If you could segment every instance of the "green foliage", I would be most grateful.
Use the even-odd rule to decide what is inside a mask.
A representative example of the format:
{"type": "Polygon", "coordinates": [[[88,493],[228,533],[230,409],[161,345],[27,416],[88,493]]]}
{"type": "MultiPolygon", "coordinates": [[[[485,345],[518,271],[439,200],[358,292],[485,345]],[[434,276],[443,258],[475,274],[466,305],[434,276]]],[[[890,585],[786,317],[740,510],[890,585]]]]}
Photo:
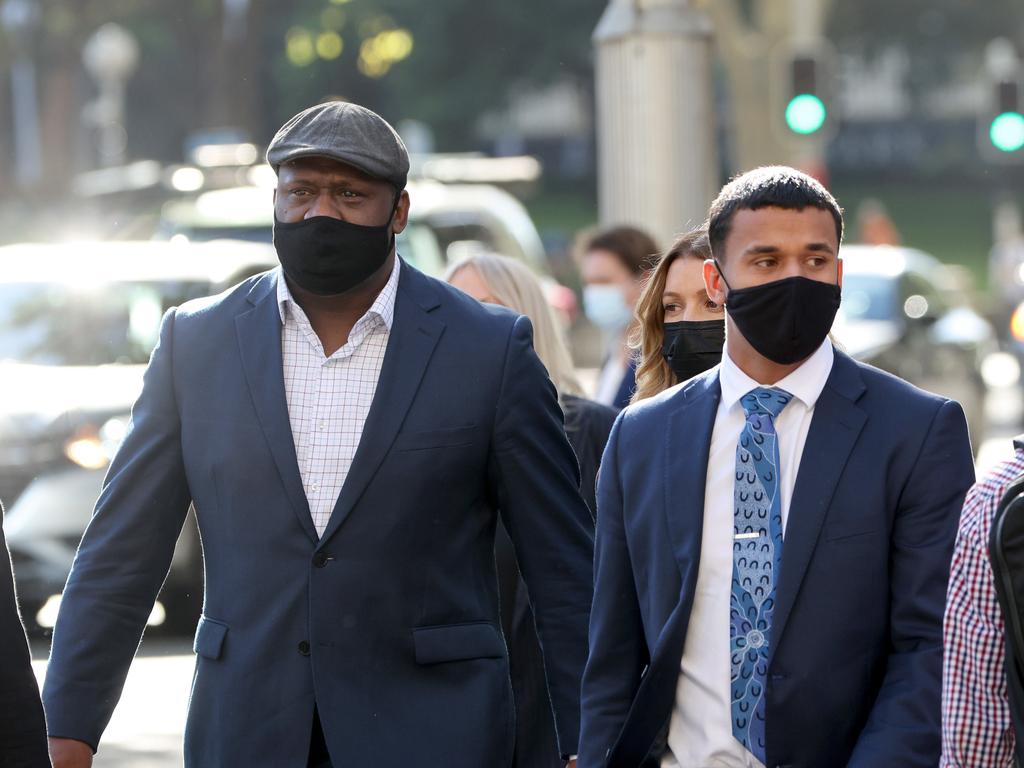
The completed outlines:
{"type": "Polygon", "coordinates": [[[268,13],[264,46],[275,62],[273,72],[278,97],[271,108],[276,118],[283,119],[296,110],[328,94],[342,95],[379,110],[391,119],[413,117],[433,126],[443,148],[461,148],[472,140],[474,121],[487,110],[503,107],[511,89],[546,84],[565,76],[589,85],[592,78],[590,36],[605,5],[604,0],[560,0],[556,3],[533,0],[505,3],[464,0],[356,0],[335,5],[328,0],[307,0],[297,3],[281,4],[268,13]],[[340,9],[346,19],[340,32],[345,44],[341,57],[334,61],[318,61],[305,67],[292,66],[284,55],[284,40],[287,30],[297,25],[315,32],[321,31],[323,10],[332,7],[340,9]],[[360,46],[374,31],[387,27],[407,29],[415,42],[411,54],[379,78],[367,77],[358,67],[360,46]]]}

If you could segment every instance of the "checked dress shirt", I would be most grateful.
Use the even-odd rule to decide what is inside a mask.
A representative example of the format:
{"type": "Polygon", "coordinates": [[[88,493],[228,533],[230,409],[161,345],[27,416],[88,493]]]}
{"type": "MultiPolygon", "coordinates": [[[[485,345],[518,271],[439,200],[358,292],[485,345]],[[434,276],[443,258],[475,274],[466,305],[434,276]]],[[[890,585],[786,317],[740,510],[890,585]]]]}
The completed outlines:
{"type": "Polygon", "coordinates": [[[392,326],[401,263],[397,256],[391,276],[367,313],[356,322],[345,345],[328,357],[307,316],[291,295],[283,275],[279,270],[277,298],[283,326],[281,339],[285,390],[296,456],[305,493],[317,533],[322,536],[351,467],[376,390],[392,326]]]}
{"type": "Polygon", "coordinates": [[[1012,766],[1015,740],[1009,705],[1005,669],[1004,624],[997,598],[988,553],[989,536],[997,507],[1008,485],[1024,471],[1024,451],[1019,449],[1014,458],[999,465],[971,489],[965,500],[952,562],[944,627],[944,658],[942,712],[942,753],[940,768],[1000,768],[1012,766]]]}

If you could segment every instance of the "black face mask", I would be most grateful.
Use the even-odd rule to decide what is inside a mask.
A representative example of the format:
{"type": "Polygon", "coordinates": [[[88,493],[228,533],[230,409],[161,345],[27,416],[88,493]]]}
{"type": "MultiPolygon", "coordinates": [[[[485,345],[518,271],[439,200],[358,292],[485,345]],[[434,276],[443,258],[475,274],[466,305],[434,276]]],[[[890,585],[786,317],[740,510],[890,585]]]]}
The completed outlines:
{"type": "Polygon", "coordinates": [[[663,356],[680,383],[712,368],[721,361],[725,339],[725,320],[711,320],[709,321],[683,321],[666,323],[664,327],[663,356]]]}
{"type": "MultiPolygon", "coordinates": [[[[780,365],[790,365],[808,358],[822,343],[828,335],[841,302],[841,290],[839,285],[798,276],[740,289],[730,289],[726,299],[726,310],[738,329],[755,350],[764,357],[780,365]]],[[[724,282],[729,287],[720,265],[716,265],[724,282]]]]}
{"type": "Polygon", "coordinates": [[[347,292],[359,286],[377,272],[385,264],[394,244],[394,236],[391,230],[391,224],[397,204],[397,199],[387,223],[381,226],[365,226],[353,224],[328,216],[318,216],[292,223],[281,222],[275,217],[273,239],[283,271],[290,281],[305,290],[318,295],[335,295],[347,292]]]}

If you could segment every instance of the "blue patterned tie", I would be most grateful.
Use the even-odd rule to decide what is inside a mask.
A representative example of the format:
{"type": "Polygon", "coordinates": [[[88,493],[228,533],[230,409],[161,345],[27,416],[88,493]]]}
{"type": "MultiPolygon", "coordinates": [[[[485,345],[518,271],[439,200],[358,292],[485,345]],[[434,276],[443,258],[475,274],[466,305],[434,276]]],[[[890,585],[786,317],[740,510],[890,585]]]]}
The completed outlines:
{"type": "Polygon", "coordinates": [[[765,707],[764,684],[768,662],[775,595],[775,584],[781,560],[783,540],[779,475],[779,449],[774,420],[793,397],[779,388],[756,388],[740,398],[747,418],[737,446],[734,499],[733,573],[730,608],[731,686],[731,709],[734,735],[761,763],[765,762],[765,707]]]}

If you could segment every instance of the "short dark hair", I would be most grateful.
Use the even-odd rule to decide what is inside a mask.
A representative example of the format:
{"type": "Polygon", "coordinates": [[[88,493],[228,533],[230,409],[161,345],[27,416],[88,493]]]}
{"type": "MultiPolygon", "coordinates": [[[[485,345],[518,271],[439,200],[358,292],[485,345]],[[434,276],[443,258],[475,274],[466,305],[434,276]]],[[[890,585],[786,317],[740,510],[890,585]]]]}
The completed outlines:
{"type": "Polygon", "coordinates": [[[842,210],[835,198],[821,183],[806,174],[786,166],[769,166],[755,169],[738,176],[725,185],[711,205],[707,224],[710,247],[716,259],[722,260],[725,241],[730,231],[732,220],[737,211],[745,209],[754,210],[770,207],[802,211],[808,206],[829,212],[835,222],[837,242],[841,243],[844,229],[842,210]]]}
{"type": "Polygon", "coordinates": [[[660,250],[654,239],[642,230],[628,226],[616,226],[586,235],[583,239],[583,246],[578,250],[581,258],[591,251],[604,250],[614,254],[633,276],[640,276],[652,267],[658,256],[660,250]]]}

